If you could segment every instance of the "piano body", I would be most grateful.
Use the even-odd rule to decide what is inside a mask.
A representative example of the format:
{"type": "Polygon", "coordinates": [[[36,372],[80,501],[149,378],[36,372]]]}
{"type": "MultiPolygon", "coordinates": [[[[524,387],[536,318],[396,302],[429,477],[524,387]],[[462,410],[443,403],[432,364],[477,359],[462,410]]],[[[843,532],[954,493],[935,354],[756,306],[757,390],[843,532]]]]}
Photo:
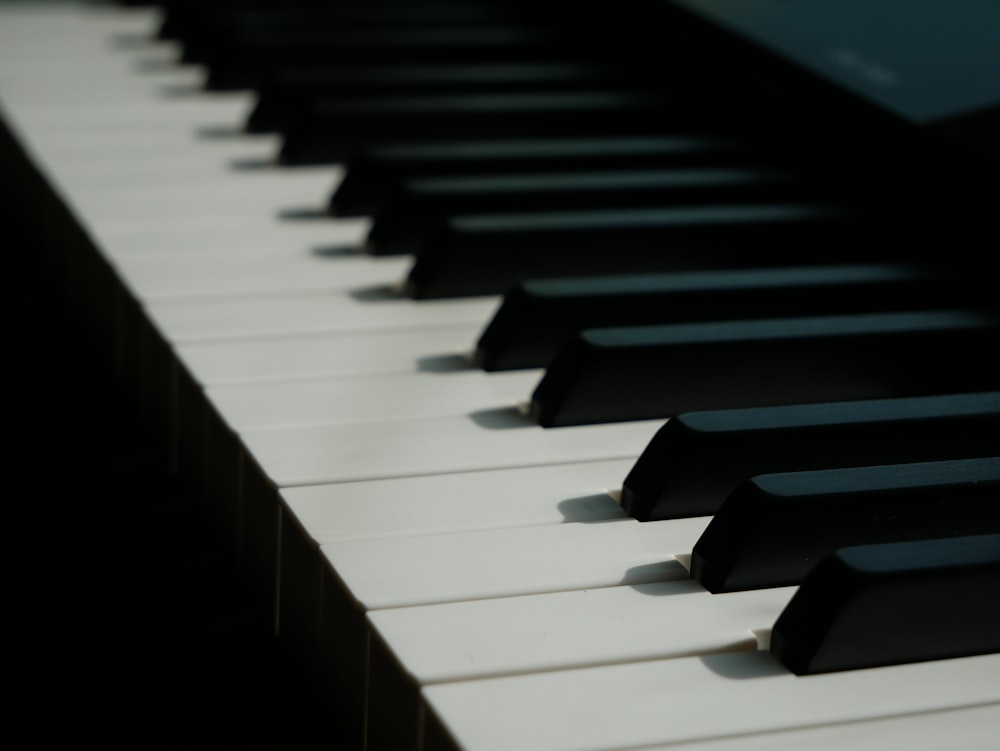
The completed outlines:
{"type": "MultiPolygon", "coordinates": [[[[296,161],[279,136],[245,129],[255,102],[252,91],[203,89],[203,68],[176,64],[177,45],[155,40],[162,17],[153,7],[11,3],[0,7],[0,103],[9,133],[4,181],[36,223],[66,310],[90,334],[162,446],[164,459],[197,497],[197,524],[211,524],[273,617],[275,632],[299,654],[362,745],[377,748],[560,749],[687,748],[711,751],[909,747],[934,750],[959,737],[968,748],[995,748],[1000,722],[1000,657],[989,653],[796,676],[767,650],[773,627],[797,590],[797,581],[712,595],[690,573],[694,549],[713,517],[685,515],[639,521],[623,508],[622,483],[673,413],[576,418],[570,405],[544,429],[527,413],[543,412],[532,390],[556,365],[484,372],[467,355],[503,302],[504,286],[462,294],[436,292],[436,267],[418,277],[412,255],[379,252],[369,216],[332,217],[327,208],[339,185],[361,173],[357,162],[280,165],[276,153],[296,161]]],[[[751,236],[754,251],[797,235],[755,235],[757,223],[806,216],[817,256],[854,238],[858,267],[869,249],[856,233],[885,232],[885,225],[828,215],[829,187],[791,183],[809,198],[721,196],[708,188],[709,206],[616,205],[587,194],[563,206],[540,192],[503,213],[480,208],[450,224],[453,246],[471,255],[481,239],[484,268],[506,254],[533,270],[538,239],[570,223],[568,268],[603,279],[611,267],[587,242],[612,244],[625,272],[640,270],[627,248],[659,243],[664,224],[734,223],[715,243],[751,236]]],[[[741,135],[682,116],[680,129],[663,127],[659,102],[632,101],[644,130],[601,115],[591,91],[554,63],[546,72],[566,96],[568,117],[546,118],[506,141],[490,127],[516,132],[521,122],[502,113],[475,120],[483,135],[460,143],[423,138],[442,151],[502,146],[510,155],[475,156],[498,171],[558,143],[571,157],[540,172],[555,185],[559,175],[615,175],[637,193],[667,172],[697,177],[679,154],[727,147],[741,135]],[[572,167],[603,148],[615,152],[602,167],[572,167]],[[631,148],[648,164],[623,168],[631,148]]],[[[718,387],[694,388],[682,412],[781,404],[752,357],[736,361],[718,387]],[[722,387],[742,379],[761,402],[717,398],[722,387]]],[[[405,185],[432,209],[435,189],[475,206],[476,175],[446,174],[405,185]]],[[[982,357],[954,365],[964,381],[930,381],[929,393],[987,391],[997,376],[982,357]]],[[[852,372],[858,389],[829,392],[840,402],[897,397],[887,386],[852,372]]],[[[377,137],[403,153],[419,119],[398,116],[377,137]]],[[[353,120],[333,98],[316,106],[322,128],[353,120]]],[[[755,325],[681,320],[685,337],[755,325]]],[[[721,161],[731,173],[758,159],[739,145],[721,161]]],[[[700,272],[695,262],[678,260],[675,267],[653,264],[650,274],[700,272]]],[[[616,81],[615,63],[597,56],[584,63],[616,81]]],[[[295,143],[307,150],[316,144],[304,117],[295,143]]],[[[504,8],[484,3],[488,24],[500,28],[504,8]]],[[[612,381],[611,390],[647,387],[638,377],[612,381]]],[[[362,6],[352,24],[381,24],[362,6]]],[[[803,268],[777,253],[765,266],[803,268]]],[[[718,261],[750,275],[754,262],[718,261]]],[[[447,77],[433,60],[422,69],[447,77]]],[[[426,225],[429,244],[441,227],[426,225]]],[[[567,370],[588,373],[589,360],[567,370]]]]}

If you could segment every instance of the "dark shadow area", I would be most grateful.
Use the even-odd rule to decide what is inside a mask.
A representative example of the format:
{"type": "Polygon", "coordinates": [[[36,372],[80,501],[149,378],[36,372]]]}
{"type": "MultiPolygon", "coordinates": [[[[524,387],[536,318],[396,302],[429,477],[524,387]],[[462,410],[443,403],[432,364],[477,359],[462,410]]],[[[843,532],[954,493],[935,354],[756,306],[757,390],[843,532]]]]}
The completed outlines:
{"type": "Polygon", "coordinates": [[[606,493],[596,493],[588,495],[564,499],[558,503],[558,510],[563,516],[565,522],[586,523],[596,523],[619,520],[626,518],[626,514],[614,499],[606,493]]]}
{"type": "Polygon", "coordinates": [[[638,593],[653,597],[692,595],[703,597],[710,596],[701,584],[690,578],[672,581],[656,582],[632,585],[632,589],[638,593]]]}
{"type": "Polygon", "coordinates": [[[215,126],[200,126],[196,130],[197,137],[205,140],[223,140],[245,136],[245,131],[240,127],[229,125],[219,125],[215,126]]]}
{"type": "Polygon", "coordinates": [[[499,407],[494,409],[475,410],[468,415],[473,422],[480,427],[492,430],[498,430],[537,427],[533,421],[522,413],[515,407],[499,407]]]}
{"type": "Polygon", "coordinates": [[[447,353],[438,355],[430,355],[419,357],[417,361],[417,369],[422,372],[435,373],[451,373],[476,370],[469,361],[468,358],[461,354],[457,353],[447,353]]]}
{"type": "Polygon", "coordinates": [[[704,665],[721,677],[736,680],[745,680],[769,677],[788,673],[787,669],[774,657],[769,652],[759,651],[753,652],[741,652],[711,655],[706,655],[699,658],[704,665]]]}
{"type": "Polygon", "coordinates": [[[690,580],[689,572],[678,560],[664,560],[631,567],[622,579],[621,584],[635,587],[642,586],[649,582],[690,580]]]}
{"type": "Polygon", "coordinates": [[[350,290],[349,295],[355,300],[362,302],[377,302],[393,300],[398,300],[403,296],[401,292],[389,285],[375,285],[367,287],[358,288],[350,290]]]}
{"type": "MultiPolygon", "coordinates": [[[[156,40],[150,39],[149,35],[142,33],[120,31],[114,34],[110,37],[111,45],[116,49],[132,51],[135,50],[150,49],[154,47],[159,43],[156,40]]],[[[101,5],[105,3],[91,3],[94,5],[101,5]]]]}
{"type": "Polygon", "coordinates": [[[178,84],[163,84],[155,88],[157,92],[165,98],[174,99],[192,99],[204,96],[204,87],[191,84],[178,84]]]}
{"type": "Polygon", "coordinates": [[[281,167],[275,158],[246,157],[228,161],[228,166],[234,170],[245,171],[276,171],[281,167]]]}
{"type": "Polygon", "coordinates": [[[147,58],[136,58],[131,66],[138,72],[144,74],[151,74],[177,71],[177,64],[176,60],[152,56],[147,58]]]}
{"type": "Polygon", "coordinates": [[[296,207],[278,210],[278,218],[284,221],[306,221],[327,220],[331,217],[325,209],[314,207],[296,207]]]}
{"type": "Polygon", "coordinates": [[[11,243],[16,236],[21,254],[3,254],[0,271],[8,282],[0,307],[7,323],[6,362],[0,372],[7,399],[5,426],[15,445],[5,451],[4,476],[9,550],[15,555],[13,598],[8,595],[7,622],[15,633],[10,643],[27,664],[10,678],[21,703],[49,720],[30,726],[30,744],[95,742],[105,749],[344,749],[337,719],[301,668],[274,637],[267,619],[186,493],[165,470],[163,459],[88,343],[60,312],[54,282],[29,263],[35,249],[0,205],[0,238],[11,243]]]}
{"type": "Polygon", "coordinates": [[[357,256],[363,255],[361,249],[356,246],[348,245],[332,245],[328,246],[313,247],[309,252],[313,255],[320,258],[337,258],[357,256]]]}

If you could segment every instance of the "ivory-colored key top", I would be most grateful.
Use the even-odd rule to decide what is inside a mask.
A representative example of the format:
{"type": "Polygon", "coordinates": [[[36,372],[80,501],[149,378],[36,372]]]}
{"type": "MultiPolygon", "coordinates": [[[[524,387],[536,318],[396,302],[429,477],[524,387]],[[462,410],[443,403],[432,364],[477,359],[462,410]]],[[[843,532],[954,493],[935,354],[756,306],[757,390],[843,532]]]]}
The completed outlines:
{"type": "Polygon", "coordinates": [[[690,742],[790,731],[939,712],[1000,702],[1000,685],[996,680],[1000,654],[802,677],[786,671],[766,652],[724,654],[435,685],[422,691],[434,715],[425,722],[425,751],[459,747],[484,751],[528,751],[617,749],[660,745],[672,748],[690,742]]]}
{"type": "Polygon", "coordinates": [[[240,434],[248,455],[269,481],[279,487],[520,467],[636,456],[662,421],[623,423],[552,430],[539,429],[522,416],[508,409],[467,415],[305,427],[286,429],[246,430],[240,434]]]}
{"type": "MultiPolygon", "coordinates": [[[[608,488],[616,485],[633,460],[623,459],[425,476],[283,489],[280,493],[280,544],[273,554],[280,576],[278,626],[282,638],[291,643],[319,644],[324,631],[322,614],[324,578],[332,576],[319,552],[320,543],[448,533],[576,522],[594,523],[626,518],[608,488]]],[[[364,623],[351,611],[348,618],[364,637],[364,623]]],[[[363,657],[363,646],[355,648],[355,657],[363,657]]],[[[335,659],[351,661],[341,650],[335,659]]]]}
{"type": "Polygon", "coordinates": [[[287,513],[320,542],[456,532],[501,527],[513,527],[572,522],[594,522],[627,518],[611,493],[635,460],[627,458],[475,472],[462,472],[415,477],[285,488],[279,492],[287,513]]]}
{"type": "Polygon", "coordinates": [[[372,610],[530,594],[687,579],[689,574],[677,557],[688,553],[708,520],[694,519],[644,524],[628,519],[594,523],[581,523],[481,530],[458,533],[333,542],[319,547],[327,565],[323,585],[321,615],[321,649],[346,686],[363,687],[366,673],[367,613],[372,610]]]}
{"type": "Polygon", "coordinates": [[[507,407],[513,409],[524,399],[538,379],[536,370],[487,375],[476,371],[445,373],[416,371],[411,373],[361,376],[302,381],[294,383],[278,382],[208,386],[206,395],[224,421],[235,431],[380,420],[397,420],[459,414],[507,407]]]}
{"type": "Polygon", "coordinates": [[[690,575],[676,557],[688,554],[708,520],[704,519],[675,520],[642,524],[628,519],[595,524],[581,523],[481,530],[460,533],[365,540],[345,540],[321,545],[321,552],[350,592],[349,596],[368,610],[566,590],[685,579],[690,575]]]}
{"type": "MultiPolygon", "coordinates": [[[[406,258],[393,258],[378,262],[359,255],[339,258],[324,257],[321,248],[315,252],[303,246],[293,250],[285,241],[272,250],[259,251],[249,248],[224,252],[207,252],[202,255],[171,252],[132,252],[115,258],[115,265],[128,287],[136,291],[138,297],[145,302],[210,298],[242,297],[259,295],[358,289],[383,285],[387,279],[399,278],[405,272],[408,262],[406,258]]],[[[332,247],[350,247],[356,244],[364,230],[362,221],[328,227],[328,240],[332,247]]],[[[136,242],[122,242],[127,246],[135,248],[136,242]]]]}
{"type": "Polygon", "coordinates": [[[294,334],[386,329],[413,330],[428,326],[452,325],[456,323],[481,323],[495,308],[497,300],[488,298],[461,299],[426,305],[402,298],[363,300],[364,290],[359,290],[363,298],[359,301],[348,294],[306,293],[293,296],[270,296],[251,299],[224,299],[153,302],[146,309],[151,319],[166,339],[171,342],[187,342],[294,334]]]}
{"type": "MultiPolygon", "coordinates": [[[[238,133],[237,127],[246,115],[253,101],[245,92],[234,95],[195,97],[173,101],[169,107],[164,107],[162,99],[152,96],[140,101],[104,102],[80,108],[67,105],[44,103],[17,109],[16,121],[22,129],[32,134],[29,142],[44,148],[47,155],[49,145],[58,149],[73,143],[95,147],[105,144],[110,148],[117,132],[126,133],[130,130],[151,124],[174,133],[184,132],[186,126],[194,136],[199,128],[206,129],[212,126],[233,128],[233,133],[238,133]]],[[[163,83],[170,84],[169,77],[163,83]]]]}
{"type": "Polygon", "coordinates": [[[418,748],[421,686],[523,673],[758,649],[757,631],[769,629],[794,591],[794,587],[713,596],[691,579],[675,581],[374,611],[368,617],[373,633],[369,643],[368,738],[379,738],[378,748],[418,748]]]}
{"type": "MultiPolygon", "coordinates": [[[[339,237],[338,220],[283,221],[279,216],[249,216],[242,225],[234,220],[207,225],[178,224],[167,231],[152,231],[138,227],[94,227],[95,238],[111,246],[106,249],[102,246],[102,251],[112,260],[145,254],[173,254],[179,258],[199,256],[203,253],[225,255],[237,253],[271,253],[275,255],[290,255],[308,253],[333,260],[344,256],[353,257],[357,254],[354,247],[340,244],[343,239],[353,239],[357,224],[348,237],[339,237]]],[[[342,226],[351,227],[350,221],[342,226]]]]}
{"type": "Polygon", "coordinates": [[[464,369],[467,365],[465,357],[459,354],[467,349],[480,327],[474,324],[446,326],[417,331],[383,331],[347,332],[226,341],[182,343],[175,348],[178,359],[204,384],[248,383],[253,381],[302,379],[377,373],[403,373],[427,368],[433,370],[464,369]]]}
{"type": "MultiPolygon", "coordinates": [[[[293,521],[283,518],[283,501],[277,493],[294,486],[351,483],[342,487],[346,499],[358,481],[423,477],[618,459],[634,459],[660,424],[633,423],[548,431],[530,425],[527,419],[511,410],[487,411],[477,414],[429,418],[360,422],[289,429],[245,430],[238,436],[246,454],[225,454],[212,463],[213,502],[219,503],[227,517],[238,515],[244,549],[261,572],[266,597],[273,598],[278,555],[275,529],[282,535],[282,568],[289,541],[296,544],[313,536],[291,532],[293,521]],[[238,488],[232,484],[236,477],[242,478],[238,488]]],[[[322,564],[307,545],[294,554],[313,576],[321,576],[322,564]]],[[[500,495],[526,492],[523,484],[504,485],[500,495]]],[[[395,490],[403,502],[409,497],[405,480],[395,490]]],[[[474,504],[478,494],[470,489],[463,498],[474,504]]],[[[519,510],[506,523],[521,523],[519,510]]],[[[617,477],[599,483],[602,488],[617,482],[617,477]]],[[[484,475],[485,479],[501,480],[499,475],[484,475]]],[[[559,503],[546,495],[546,503],[559,503]]],[[[442,523],[428,519],[428,526],[442,523]]],[[[579,488],[575,482],[566,488],[579,488]]],[[[486,497],[498,497],[491,491],[486,497]]]]}

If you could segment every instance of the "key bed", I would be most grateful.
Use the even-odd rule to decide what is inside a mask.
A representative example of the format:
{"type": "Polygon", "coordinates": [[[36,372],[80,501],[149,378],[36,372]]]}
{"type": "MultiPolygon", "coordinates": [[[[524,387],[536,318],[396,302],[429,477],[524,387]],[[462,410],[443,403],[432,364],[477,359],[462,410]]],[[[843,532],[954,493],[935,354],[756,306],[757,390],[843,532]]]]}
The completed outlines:
{"type": "MultiPolygon", "coordinates": [[[[237,130],[250,111],[246,96],[227,94],[141,106],[128,103],[112,85],[67,127],[50,118],[67,112],[74,73],[5,72],[1,81],[22,140],[36,149],[97,248],[65,247],[67,261],[90,269],[71,284],[111,343],[116,362],[165,434],[177,470],[200,488],[207,512],[225,525],[227,539],[274,613],[281,638],[298,643],[327,679],[338,672],[355,678],[345,697],[360,707],[370,697],[374,718],[387,717],[383,693],[410,673],[406,651],[380,652],[381,621],[419,607],[476,601],[467,588],[479,577],[495,572],[487,608],[509,598],[557,598],[594,586],[617,595],[686,575],[684,564],[698,533],[672,538],[661,522],[642,524],[624,517],[612,494],[662,420],[541,431],[517,410],[538,372],[486,375],[456,367],[499,302],[496,297],[414,302],[391,293],[407,263],[355,256],[365,222],[334,223],[318,210],[337,182],[337,169],[320,167],[283,174],[259,166],[278,145],[273,138],[243,135],[224,160],[175,163],[168,146],[188,144],[190,131],[220,135],[237,130]],[[352,503],[354,492],[383,504],[433,506],[439,496],[478,495],[473,482],[484,479],[498,499],[486,518],[458,521],[446,507],[393,529],[377,514],[347,534],[327,507],[352,503]],[[335,403],[353,407],[362,386],[387,385],[414,413],[408,417],[319,417],[308,409],[242,417],[242,410],[280,407],[279,383],[290,384],[292,398],[311,388],[340,390],[335,403]],[[143,163],[118,163],[134,183],[89,191],[83,186],[117,169],[89,151],[105,146],[133,138],[143,163]],[[375,594],[365,601],[363,577],[381,559],[430,587],[406,586],[407,599],[375,596],[384,583],[374,571],[375,594]],[[584,538],[561,552],[557,542],[538,543],[544,578],[530,569],[508,575],[493,562],[525,556],[533,539],[584,538]],[[471,400],[462,406],[429,400],[418,383],[449,393],[467,382],[471,400]],[[242,356],[213,372],[200,364],[216,343],[242,356]],[[419,358],[384,354],[410,335],[429,339],[419,358]],[[478,569],[444,553],[464,537],[484,561],[478,569]],[[268,177],[268,184],[231,193],[228,169],[234,159],[243,178],[268,177]],[[378,353],[371,364],[344,368],[353,341],[378,353]],[[447,582],[419,571],[441,562],[461,580],[450,590],[434,593],[447,582]],[[366,643],[379,674],[366,698],[366,643]],[[579,566],[567,566],[570,551],[601,573],[589,579],[579,566]],[[546,493],[524,476],[551,472],[555,478],[546,493]],[[528,494],[523,510],[502,508],[504,496],[528,494]],[[153,134],[144,145],[131,126],[149,120],[153,134]],[[293,256],[303,273],[289,272],[276,260],[293,256]],[[469,482],[465,491],[417,486],[469,482]],[[254,364],[253,344],[276,353],[254,364]],[[269,215],[277,205],[287,220],[276,229],[269,215]],[[195,216],[196,205],[210,201],[220,210],[195,216]],[[301,359],[275,364],[292,347],[301,359]],[[623,551],[626,557],[603,556],[605,547],[623,551]],[[553,502],[565,516],[553,524],[553,502]],[[194,179],[198,190],[174,188],[194,179]],[[578,481],[577,469],[595,475],[578,481]]],[[[856,686],[856,675],[809,682],[825,688],[804,692],[765,654],[652,661],[646,652],[625,665],[596,667],[599,657],[578,656],[551,673],[551,664],[532,662],[409,686],[408,719],[368,725],[370,745],[505,747],[604,747],[710,738],[742,747],[734,734],[747,734],[746,748],[766,736],[823,734],[819,727],[843,719],[904,734],[894,716],[918,712],[941,716],[989,715],[998,698],[986,677],[995,667],[995,656],[880,671],[876,689],[912,675],[964,687],[944,700],[931,688],[915,693],[910,704],[868,701],[859,715],[843,703],[826,713],[816,710],[816,695],[840,696],[832,685],[856,686]],[[615,718],[582,725],[581,737],[545,735],[574,724],[577,711],[604,712],[610,685],[627,694],[653,674],[691,676],[708,692],[729,669],[771,677],[804,704],[802,714],[784,711],[707,732],[693,721],[674,736],[662,735],[665,719],[640,704],[615,718]],[[495,711],[475,728],[468,725],[498,695],[504,708],[522,705],[515,722],[495,711]],[[542,707],[556,685],[568,685],[582,703],[542,707]],[[641,731],[618,722],[637,714],[653,718],[641,731]],[[526,719],[544,708],[554,710],[535,727],[526,719]],[[527,736],[513,741],[499,733],[503,724],[527,736]],[[518,672],[506,679],[464,681],[518,672]]],[[[75,10],[37,20],[13,17],[26,37],[37,22],[49,33],[64,25],[68,47],[84,48],[115,29],[150,31],[148,15],[126,20],[75,10]]],[[[755,649],[774,619],[772,612],[742,629],[743,637],[699,649],[755,649]]],[[[120,59],[97,58],[95,73],[132,81],[120,59]]],[[[195,76],[170,69],[141,80],[187,87],[195,76]]],[[[197,150],[230,149],[227,140],[193,141],[197,150]]],[[[154,101],[159,93],[144,84],[121,84],[154,101]]],[[[697,528],[703,519],[670,522],[670,530],[697,528]]],[[[709,705],[688,696],[683,705],[707,713],[709,705]]],[[[728,691],[748,681],[724,681],[728,691]]]]}

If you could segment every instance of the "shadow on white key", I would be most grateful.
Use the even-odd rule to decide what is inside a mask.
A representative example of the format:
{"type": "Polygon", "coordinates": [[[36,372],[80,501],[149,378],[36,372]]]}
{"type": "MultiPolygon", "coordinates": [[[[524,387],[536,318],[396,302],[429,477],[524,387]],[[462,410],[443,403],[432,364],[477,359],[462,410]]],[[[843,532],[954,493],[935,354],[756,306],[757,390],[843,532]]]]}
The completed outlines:
{"type": "MultiPolygon", "coordinates": [[[[673,748],[698,741],[722,741],[789,731],[807,731],[842,724],[925,716],[930,724],[934,713],[1000,703],[999,654],[801,677],[787,671],[767,652],[715,655],[435,685],[424,690],[424,697],[433,713],[425,725],[425,751],[461,748],[482,751],[532,751],[620,749],[665,746],[673,748]]],[[[909,748],[889,742],[883,748],[909,748]]],[[[744,749],[735,743],[720,748],[744,749]]]]}
{"type": "Polygon", "coordinates": [[[674,581],[375,611],[368,614],[370,625],[367,721],[370,748],[419,749],[422,710],[420,688],[435,684],[517,674],[735,651],[752,651],[758,649],[757,633],[769,629],[791,596],[795,588],[780,588],[713,596],[692,579],[674,581]]]}
{"type": "Polygon", "coordinates": [[[477,414],[401,420],[244,431],[240,437],[249,455],[265,477],[278,488],[329,483],[566,463],[637,456],[663,420],[646,421],[543,430],[512,410],[496,410],[477,414]]]}
{"type": "Polygon", "coordinates": [[[1000,724],[1000,703],[850,722],[839,724],[750,735],[714,741],[700,741],[694,744],[644,746],[645,751],[804,751],[844,751],[885,751],[889,749],[905,749],[909,751],[940,751],[959,741],[963,751],[993,751],[997,744],[997,728],[1000,724]]]}
{"type": "Polygon", "coordinates": [[[475,323],[429,328],[418,331],[377,331],[310,334],[270,338],[184,343],[175,347],[179,360],[207,386],[261,381],[296,380],[369,374],[404,373],[423,368],[460,369],[467,367],[465,358],[457,354],[467,349],[481,327],[475,323]]]}
{"type": "MultiPolygon", "coordinates": [[[[346,224],[328,228],[324,239],[329,245],[322,247],[302,243],[293,248],[286,237],[266,249],[259,250],[249,244],[242,249],[190,254],[174,252],[131,252],[117,256],[113,261],[126,285],[144,302],[184,301],[201,298],[212,299],[264,295],[308,293],[366,288],[383,285],[389,280],[402,278],[409,266],[407,258],[395,258],[377,261],[359,255],[334,258],[326,253],[357,245],[363,232],[358,222],[352,227],[346,224]]],[[[134,238],[129,238],[114,245],[135,249],[139,242],[134,238]]]]}
{"type": "Polygon", "coordinates": [[[280,493],[281,508],[280,573],[279,630],[284,637],[297,638],[298,632],[314,643],[319,642],[323,568],[318,545],[335,542],[579,522],[596,522],[627,518],[609,488],[623,478],[634,460],[630,458],[478,472],[468,472],[282,489],[280,493]]]}
{"type": "MultiPolygon", "coordinates": [[[[238,517],[227,522],[237,526],[247,555],[254,559],[266,581],[273,580],[282,504],[277,491],[292,487],[530,467],[637,457],[662,420],[543,431],[512,409],[470,414],[402,420],[384,420],[282,429],[246,430],[239,435],[242,452],[225,454],[212,462],[222,474],[212,498],[225,510],[221,513],[238,517]]],[[[509,492],[523,492],[517,486],[509,492]]],[[[620,483],[617,477],[607,482],[620,483]]]]}
{"type": "MultiPolygon", "coordinates": [[[[305,653],[315,655],[319,646],[332,647],[333,643],[320,638],[332,620],[340,633],[348,633],[345,643],[351,647],[328,653],[319,680],[329,682],[332,676],[363,678],[364,644],[367,632],[362,612],[351,607],[345,619],[324,611],[323,590],[334,591],[326,577],[332,576],[319,550],[320,542],[372,540],[376,555],[381,555],[385,539],[433,534],[438,537],[453,532],[544,525],[621,520],[626,516],[607,488],[620,482],[634,458],[477,472],[467,472],[283,489],[281,493],[280,551],[274,551],[275,563],[267,564],[280,570],[278,628],[284,644],[303,645],[305,653]]],[[[361,716],[363,686],[340,681],[342,698],[357,705],[361,716]]],[[[327,603],[337,608],[346,602],[342,599],[327,603]]]]}
{"type": "Polygon", "coordinates": [[[457,323],[481,324],[496,307],[497,301],[492,298],[459,299],[426,305],[402,298],[392,298],[364,303],[350,296],[316,292],[292,296],[260,297],[251,300],[239,299],[223,299],[158,302],[151,303],[146,310],[168,343],[175,343],[278,335],[386,329],[405,329],[414,330],[427,326],[453,325],[457,323]]]}
{"type": "Polygon", "coordinates": [[[696,519],[642,524],[630,519],[588,524],[580,523],[483,530],[459,533],[329,543],[319,547],[328,564],[322,592],[321,643],[325,657],[347,686],[364,686],[366,677],[367,613],[376,610],[440,603],[681,580],[688,579],[688,571],[678,558],[689,553],[708,520],[696,519]]]}
{"type": "Polygon", "coordinates": [[[304,381],[208,386],[206,396],[227,424],[236,431],[283,428],[383,420],[399,420],[460,414],[506,407],[514,410],[535,385],[540,377],[538,370],[488,374],[472,370],[440,373],[416,371],[408,373],[357,376],[304,381]]]}

